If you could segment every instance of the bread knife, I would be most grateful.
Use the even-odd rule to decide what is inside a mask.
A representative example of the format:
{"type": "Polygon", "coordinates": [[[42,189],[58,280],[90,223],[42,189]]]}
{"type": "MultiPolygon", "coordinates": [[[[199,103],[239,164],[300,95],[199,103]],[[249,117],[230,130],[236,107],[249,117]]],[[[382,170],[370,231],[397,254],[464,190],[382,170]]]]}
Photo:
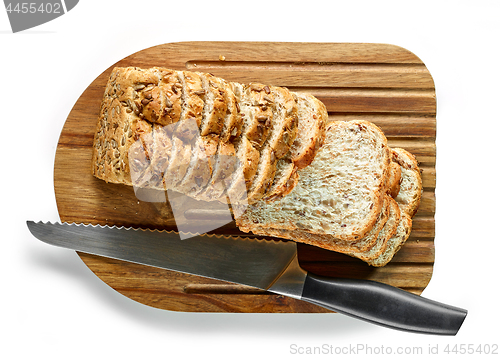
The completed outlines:
{"type": "Polygon", "coordinates": [[[203,234],[182,240],[177,232],[94,225],[59,223],[48,223],[28,221],[27,225],[32,234],[41,241],[53,245],[86,253],[235,283],[246,285],[309,302],[346,315],[386,327],[410,332],[439,335],[456,335],[467,314],[466,310],[430,300],[389,285],[369,280],[323,277],[307,272],[301,268],[297,258],[297,247],[294,241],[271,241],[263,239],[245,238],[203,234]]]}

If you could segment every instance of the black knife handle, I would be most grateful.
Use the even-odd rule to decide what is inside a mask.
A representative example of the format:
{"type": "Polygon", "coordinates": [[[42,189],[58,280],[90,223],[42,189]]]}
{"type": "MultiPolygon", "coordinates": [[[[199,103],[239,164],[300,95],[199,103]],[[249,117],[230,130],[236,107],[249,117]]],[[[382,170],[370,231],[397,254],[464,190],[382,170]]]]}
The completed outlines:
{"type": "Polygon", "coordinates": [[[304,285],[302,296],[302,300],[307,301],[334,311],[384,326],[405,331],[441,335],[455,335],[461,326],[467,314],[466,310],[436,302],[388,285],[374,281],[338,278],[327,278],[308,273],[304,285]]]}

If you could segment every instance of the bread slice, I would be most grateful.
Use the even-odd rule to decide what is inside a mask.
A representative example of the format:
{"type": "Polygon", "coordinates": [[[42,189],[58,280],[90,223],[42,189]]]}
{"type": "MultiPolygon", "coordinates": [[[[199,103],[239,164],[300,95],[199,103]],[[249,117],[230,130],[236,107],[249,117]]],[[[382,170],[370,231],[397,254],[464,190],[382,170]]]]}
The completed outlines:
{"type": "Polygon", "coordinates": [[[400,189],[401,179],[401,167],[397,162],[393,161],[391,161],[390,169],[390,173],[388,177],[387,188],[387,193],[392,196],[390,197],[396,198],[399,193],[400,189]]]}
{"type": "MultiPolygon", "coordinates": [[[[171,140],[172,144],[171,154],[169,158],[169,163],[164,173],[163,185],[165,190],[172,189],[176,188],[178,184],[184,177],[186,173],[190,163],[191,151],[191,143],[182,142],[184,141],[178,137],[174,135],[171,140]]],[[[194,120],[190,122],[195,123],[194,120]]]]}
{"type": "Polygon", "coordinates": [[[157,85],[145,84],[135,85],[136,91],[132,96],[127,96],[126,102],[128,105],[131,97],[136,100],[135,104],[135,108],[139,110],[147,121],[163,126],[166,126],[179,121],[181,113],[181,102],[180,100],[182,85],[179,79],[177,71],[165,69],[157,68],[159,80],[157,85]]]}
{"type": "Polygon", "coordinates": [[[296,93],[299,123],[298,121],[298,134],[291,148],[291,158],[293,162],[299,170],[304,168],[312,162],[318,150],[321,146],[323,142],[325,133],[324,129],[328,119],[328,113],[324,104],[312,95],[301,93],[296,93]]]}
{"type": "Polygon", "coordinates": [[[388,241],[395,235],[401,219],[401,213],[398,205],[392,197],[387,196],[389,203],[389,215],[386,222],[383,227],[378,234],[377,239],[374,245],[368,250],[360,252],[350,252],[349,255],[360,259],[367,262],[371,260],[375,259],[385,252],[388,244],[388,241]]]}
{"type": "Polygon", "coordinates": [[[234,143],[237,160],[235,166],[236,167],[227,186],[225,196],[218,199],[223,202],[227,202],[227,198],[230,198],[230,203],[234,204],[243,203],[245,206],[247,202],[247,190],[251,185],[253,178],[256,174],[260,155],[258,151],[245,136],[240,136],[234,143]]]}
{"type": "Polygon", "coordinates": [[[216,201],[221,199],[230,185],[232,176],[238,163],[238,159],[236,156],[235,146],[233,142],[241,134],[242,122],[235,96],[228,82],[213,76],[208,78],[212,85],[221,91],[226,107],[223,124],[219,138],[219,142],[216,154],[213,160],[212,176],[204,189],[197,195],[196,199],[208,201],[216,201]]]}
{"type": "Polygon", "coordinates": [[[295,165],[291,160],[289,155],[287,153],[287,156],[278,160],[276,167],[276,171],[273,182],[269,189],[266,192],[263,198],[264,201],[269,202],[274,201],[287,195],[291,192],[298,182],[299,178],[298,169],[295,165]]]}
{"type": "Polygon", "coordinates": [[[412,227],[412,216],[414,216],[419,206],[423,189],[422,185],[422,181],[418,164],[414,156],[406,150],[399,148],[394,148],[392,151],[392,160],[401,166],[401,188],[395,199],[398,204],[401,211],[401,219],[395,235],[389,239],[385,250],[379,256],[367,261],[371,266],[379,267],[384,266],[391,261],[394,256],[404,244],[410,235],[412,227]]]}
{"type": "MultiPolygon", "coordinates": [[[[396,179],[402,171],[395,170],[393,164],[388,181],[388,192],[385,196],[384,207],[377,221],[368,235],[361,240],[353,241],[333,239],[327,235],[312,234],[301,230],[294,230],[260,229],[254,230],[254,234],[275,236],[321,247],[330,250],[347,254],[360,259],[373,266],[381,267],[389,263],[405,242],[411,233],[412,221],[409,213],[413,212],[414,208],[418,208],[420,199],[418,195],[414,196],[409,194],[421,191],[421,181],[418,168],[414,167],[415,163],[410,155],[406,154],[404,150],[397,148],[390,151],[394,153],[399,153],[399,156],[392,156],[393,160],[399,157],[399,163],[407,167],[412,166],[411,172],[403,172],[401,180],[408,184],[403,186],[397,195],[403,198],[408,198],[408,201],[398,203],[388,193],[392,191],[390,186],[400,182],[396,179]]],[[[391,162],[399,166],[397,162],[391,162]]]]}
{"type": "Polygon", "coordinates": [[[269,189],[273,182],[277,166],[277,160],[284,156],[289,150],[297,135],[297,125],[298,121],[297,114],[297,107],[295,99],[287,89],[271,86],[270,91],[276,101],[273,105],[273,119],[270,131],[261,149],[260,154],[257,172],[250,188],[248,189],[247,198],[249,204],[253,203],[262,198],[269,189]]]}
{"type": "Polygon", "coordinates": [[[150,166],[149,166],[151,174],[150,184],[152,188],[162,190],[164,189],[164,175],[166,170],[167,170],[172,152],[172,134],[173,126],[169,125],[164,126],[158,124],[154,124],[152,133],[153,135],[153,141],[154,145],[152,153],[150,155],[150,166]]]}
{"type": "Polygon", "coordinates": [[[410,216],[402,212],[400,221],[397,227],[396,232],[387,242],[385,250],[378,256],[367,261],[369,265],[377,267],[381,267],[387,265],[404,244],[410,235],[412,227],[412,221],[410,216]]]}
{"type": "Polygon", "coordinates": [[[393,158],[392,160],[400,165],[401,169],[401,180],[400,185],[401,189],[396,197],[396,200],[404,212],[411,217],[414,216],[418,208],[422,194],[422,181],[419,167],[416,158],[409,152],[401,148],[394,148],[392,151],[393,158]]]}
{"type": "MultiPolygon", "coordinates": [[[[300,230],[295,230],[291,231],[282,229],[278,230],[268,229],[253,231],[255,234],[275,236],[321,247],[330,250],[348,254],[359,257],[353,254],[360,254],[359,258],[366,260],[378,256],[385,249],[387,242],[393,234],[399,221],[400,213],[399,207],[395,200],[388,194],[385,197],[384,204],[380,214],[375,224],[367,236],[359,240],[353,241],[337,239],[327,234],[313,234],[300,230]],[[386,229],[386,223],[389,221],[388,227],[386,229]]],[[[399,167],[399,163],[391,162],[389,174],[386,182],[387,190],[391,191],[395,182],[399,183],[398,171],[392,167],[396,166],[399,167]]]]}
{"type": "Polygon", "coordinates": [[[219,147],[218,145],[217,153],[213,159],[214,164],[211,178],[204,189],[196,197],[197,200],[217,201],[222,197],[231,181],[231,177],[235,170],[238,161],[233,143],[219,141],[219,147]]]}
{"type": "Polygon", "coordinates": [[[217,79],[211,74],[183,72],[185,95],[185,100],[192,103],[186,105],[185,117],[184,121],[192,121],[191,113],[195,113],[202,104],[201,121],[196,120],[196,124],[200,131],[191,138],[188,138],[191,145],[191,159],[188,168],[184,177],[173,189],[194,198],[203,191],[211,179],[215,163],[215,156],[219,143],[219,136],[223,128],[227,109],[223,88],[219,86],[217,79]],[[189,92],[191,95],[191,99],[187,100],[189,92]],[[189,107],[193,107],[190,113],[189,107]],[[199,89],[201,84],[202,89],[199,89]]]}
{"type": "Polygon", "coordinates": [[[216,77],[210,74],[198,73],[202,81],[202,85],[205,92],[204,101],[204,106],[201,126],[200,127],[200,135],[203,136],[210,134],[215,134],[220,135],[223,128],[227,110],[227,104],[225,90],[216,77]]]}
{"type": "Polygon", "coordinates": [[[272,184],[263,197],[265,201],[273,201],[284,196],[288,195],[298,182],[298,170],[302,169],[309,165],[313,160],[318,150],[323,144],[325,133],[324,129],[327,123],[328,115],[325,105],[311,95],[299,93],[292,93],[296,102],[298,123],[297,132],[295,139],[286,157],[278,160],[276,173],[272,184]]]}
{"type": "Polygon", "coordinates": [[[296,187],[285,197],[270,203],[260,201],[248,207],[246,211],[236,222],[241,231],[248,232],[258,229],[272,229],[300,230],[315,234],[328,234],[336,238],[346,240],[358,240],[366,236],[376,222],[383,204],[386,179],[389,171],[390,153],[385,136],[378,127],[368,121],[354,121],[344,122],[331,122],[326,128],[326,137],[313,162],[301,171],[296,187]]]}
{"type": "Polygon", "coordinates": [[[227,106],[226,115],[223,128],[220,137],[220,142],[233,142],[235,138],[240,136],[243,124],[240,108],[238,104],[237,99],[233,91],[233,88],[230,82],[226,81],[222,78],[218,78],[220,86],[224,89],[225,101],[227,106]]]}
{"type": "Polygon", "coordinates": [[[266,139],[270,129],[272,118],[272,108],[263,104],[265,93],[270,92],[269,87],[260,84],[244,85],[234,82],[230,84],[232,90],[235,95],[237,106],[241,117],[242,123],[241,134],[234,141],[235,152],[237,160],[236,168],[233,173],[226,189],[225,196],[218,199],[225,203],[230,198],[232,204],[236,205],[240,203],[246,206],[247,200],[247,192],[251,187],[256,173],[258,169],[260,157],[260,147],[266,139]]]}
{"type": "Polygon", "coordinates": [[[266,228],[255,228],[252,232],[257,235],[261,235],[277,237],[291,240],[302,243],[320,247],[329,250],[348,254],[365,252],[371,249],[376,243],[380,232],[388,220],[390,213],[390,207],[387,195],[384,198],[384,203],[382,209],[376,222],[367,235],[362,239],[353,241],[338,239],[329,234],[314,234],[301,230],[293,230],[266,228]]]}
{"type": "Polygon", "coordinates": [[[273,109],[275,100],[271,92],[270,87],[262,84],[255,83],[244,85],[235,82],[231,83],[233,91],[236,97],[243,119],[242,135],[246,137],[259,151],[266,140],[273,121],[273,109]]]}
{"type": "Polygon", "coordinates": [[[183,179],[176,185],[172,189],[178,192],[183,193],[191,197],[196,198],[196,196],[200,191],[204,189],[211,177],[213,165],[213,157],[216,152],[219,138],[218,135],[212,134],[204,136],[198,136],[191,148],[191,159],[189,166],[183,179]]]}

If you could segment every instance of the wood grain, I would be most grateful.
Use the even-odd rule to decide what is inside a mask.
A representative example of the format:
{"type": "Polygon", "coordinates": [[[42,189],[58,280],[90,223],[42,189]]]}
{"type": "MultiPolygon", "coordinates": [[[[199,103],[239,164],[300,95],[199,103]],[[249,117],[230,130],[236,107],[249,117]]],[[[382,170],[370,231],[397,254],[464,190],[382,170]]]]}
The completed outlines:
{"type": "MultiPolygon", "coordinates": [[[[131,187],[106,183],[91,176],[91,147],[105,85],[112,68],[116,66],[132,66],[143,67],[160,66],[181,70],[186,69],[210,72],[231,81],[248,82],[253,81],[287,87],[295,91],[309,92],[322,100],[327,107],[330,121],[360,119],[369,120],[380,126],[388,138],[389,146],[405,148],[415,155],[421,166],[424,189],[422,203],[414,219],[412,233],[406,244],[387,266],[375,269],[352,257],[306,245],[299,245],[299,261],[304,268],[314,273],[330,276],[370,279],[386,283],[420,294],[431,279],[434,261],[436,153],[436,101],[433,79],[422,61],[410,51],[397,46],[380,44],[316,43],[183,42],[157,46],[132,54],[107,69],[91,83],[77,101],[67,119],[58,142],[54,170],[54,184],[58,210],[62,221],[158,228],[176,229],[169,203],[149,203],[137,200],[131,187]]],[[[161,309],[197,312],[331,312],[324,309],[301,301],[239,285],[79,253],[80,257],[95,274],[112,288],[133,300],[161,309]]],[[[218,233],[247,236],[230,223],[214,231],[218,233]]]]}

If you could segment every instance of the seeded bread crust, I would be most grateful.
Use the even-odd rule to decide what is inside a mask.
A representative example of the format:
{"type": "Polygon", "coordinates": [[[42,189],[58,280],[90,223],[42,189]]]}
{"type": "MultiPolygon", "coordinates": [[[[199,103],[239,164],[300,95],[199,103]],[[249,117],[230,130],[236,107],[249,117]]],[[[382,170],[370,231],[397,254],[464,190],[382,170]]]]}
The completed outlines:
{"type": "Polygon", "coordinates": [[[227,110],[222,131],[220,138],[220,141],[225,142],[233,142],[235,138],[238,138],[241,134],[243,123],[242,116],[240,112],[240,108],[238,104],[237,99],[233,91],[231,83],[223,79],[218,78],[220,84],[224,90],[225,99],[227,106],[227,110]]]}
{"type": "MultiPolygon", "coordinates": [[[[202,200],[226,200],[226,195],[243,197],[239,183],[242,179],[247,191],[255,181],[261,152],[267,157],[261,170],[252,195],[258,197],[269,193],[277,163],[289,150],[296,136],[298,125],[296,95],[286,89],[255,83],[245,85],[229,82],[209,74],[187,71],[178,71],[157,67],[146,69],[132,67],[124,68],[116,67],[112,72],[106,87],[95,135],[93,154],[93,173],[97,178],[110,182],[156,189],[170,189],[197,193],[202,200]],[[191,157],[201,151],[197,142],[210,135],[218,135],[218,140],[214,150],[215,137],[209,138],[210,150],[202,150],[206,153],[219,154],[229,160],[210,159],[203,175],[193,174],[198,167],[191,157]],[[274,127],[274,115],[278,107],[286,113],[285,119],[279,125],[269,145],[274,151],[262,149],[274,127]],[[221,179],[223,183],[215,188],[208,188],[221,179]],[[192,179],[205,185],[187,184],[192,179]]],[[[272,193],[278,191],[282,197],[292,190],[299,177],[295,169],[290,171],[282,171],[284,176],[275,183],[272,193]]]]}
{"type": "Polygon", "coordinates": [[[277,160],[284,156],[289,150],[297,134],[297,107],[295,99],[287,89],[271,86],[270,91],[275,100],[273,107],[273,120],[271,129],[264,144],[260,152],[259,162],[257,172],[251,186],[248,191],[247,196],[248,203],[251,204],[262,198],[269,190],[273,182],[277,168],[277,160]]]}
{"type": "Polygon", "coordinates": [[[266,140],[271,128],[273,121],[273,109],[275,100],[271,92],[270,87],[259,83],[252,83],[248,85],[244,85],[232,83],[234,92],[236,96],[243,118],[243,122],[242,135],[246,137],[259,151],[266,140]]]}
{"type": "Polygon", "coordinates": [[[270,90],[275,102],[273,105],[273,119],[271,133],[269,133],[265,144],[274,150],[275,159],[280,159],[288,153],[297,136],[298,130],[298,125],[297,104],[296,99],[287,88],[271,86],[270,90]]]}
{"type": "Polygon", "coordinates": [[[227,110],[227,104],[225,90],[216,77],[210,74],[197,73],[202,80],[202,85],[205,92],[204,101],[205,99],[204,106],[202,123],[200,129],[200,135],[203,136],[210,134],[220,135],[223,128],[227,110]]]}
{"type": "MultiPolygon", "coordinates": [[[[177,71],[163,69],[158,69],[159,75],[158,85],[152,87],[150,83],[142,84],[136,84],[135,87],[138,91],[132,96],[136,98],[136,102],[131,107],[141,113],[147,121],[160,125],[165,126],[179,121],[181,113],[181,103],[180,98],[182,85],[179,80],[177,71]],[[141,90],[142,86],[146,86],[141,90]]],[[[126,102],[130,101],[129,97],[126,102]]]]}
{"type": "Polygon", "coordinates": [[[199,135],[199,130],[201,126],[203,115],[205,92],[201,78],[198,73],[187,71],[178,71],[177,73],[180,81],[182,84],[182,111],[180,117],[180,122],[176,129],[175,134],[180,137],[190,141],[197,135],[199,135]],[[197,131],[186,131],[182,125],[187,120],[195,120],[197,131]]]}

